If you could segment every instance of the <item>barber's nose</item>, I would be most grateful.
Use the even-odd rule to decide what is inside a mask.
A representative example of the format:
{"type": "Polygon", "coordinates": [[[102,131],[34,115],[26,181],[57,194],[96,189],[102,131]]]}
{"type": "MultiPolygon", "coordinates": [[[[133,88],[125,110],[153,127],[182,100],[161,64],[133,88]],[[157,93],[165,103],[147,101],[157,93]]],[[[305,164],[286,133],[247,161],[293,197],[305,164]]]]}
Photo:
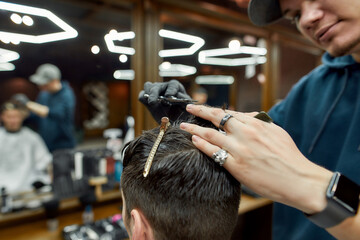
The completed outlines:
{"type": "Polygon", "coordinates": [[[301,16],[299,20],[299,27],[303,29],[304,30],[310,30],[316,26],[322,17],[323,17],[324,13],[318,6],[319,5],[315,2],[309,1],[304,1],[302,5],[301,16]]]}

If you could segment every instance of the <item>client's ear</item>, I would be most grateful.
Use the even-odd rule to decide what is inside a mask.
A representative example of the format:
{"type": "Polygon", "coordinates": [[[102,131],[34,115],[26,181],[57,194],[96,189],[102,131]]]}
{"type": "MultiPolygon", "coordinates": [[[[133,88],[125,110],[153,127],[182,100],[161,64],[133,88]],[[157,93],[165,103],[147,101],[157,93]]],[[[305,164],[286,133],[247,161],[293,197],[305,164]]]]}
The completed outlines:
{"type": "Polygon", "coordinates": [[[142,212],[138,209],[133,209],[130,214],[132,219],[131,220],[133,224],[132,227],[132,240],[154,240],[153,231],[148,221],[142,212]]]}

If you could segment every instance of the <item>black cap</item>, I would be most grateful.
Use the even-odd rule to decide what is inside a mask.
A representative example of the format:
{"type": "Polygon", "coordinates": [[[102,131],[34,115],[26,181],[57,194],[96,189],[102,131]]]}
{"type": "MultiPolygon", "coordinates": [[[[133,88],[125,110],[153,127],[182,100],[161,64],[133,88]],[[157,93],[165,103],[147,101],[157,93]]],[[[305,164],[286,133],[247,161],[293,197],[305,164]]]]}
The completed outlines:
{"type": "Polygon", "coordinates": [[[251,0],[248,7],[248,15],[252,23],[259,26],[264,26],[274,22],[278,20],[283,17],[279,2],[278,0],[251,0]]]}

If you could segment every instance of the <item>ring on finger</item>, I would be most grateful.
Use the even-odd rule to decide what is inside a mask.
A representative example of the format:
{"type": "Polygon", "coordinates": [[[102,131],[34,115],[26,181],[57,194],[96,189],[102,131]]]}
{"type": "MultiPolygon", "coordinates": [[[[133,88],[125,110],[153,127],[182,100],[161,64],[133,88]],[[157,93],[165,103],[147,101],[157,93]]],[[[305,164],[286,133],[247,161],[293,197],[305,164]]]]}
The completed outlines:
{"type": "Polygon", "coordinates": [[[223,149],[219,149],[217,152],[213,153],[212,157],[216,163],[217,162],[221,167],[226,162],[228,155],[227,151],[223,149]]]}
{"type": "Polygon", "coordinates": [[[225,131],[224,128],[225,125],[228,120],[232,117],[234,117],[230,114],[226,114],[222,119],[220,122],[219,127],[220,130],[225,131]]]}

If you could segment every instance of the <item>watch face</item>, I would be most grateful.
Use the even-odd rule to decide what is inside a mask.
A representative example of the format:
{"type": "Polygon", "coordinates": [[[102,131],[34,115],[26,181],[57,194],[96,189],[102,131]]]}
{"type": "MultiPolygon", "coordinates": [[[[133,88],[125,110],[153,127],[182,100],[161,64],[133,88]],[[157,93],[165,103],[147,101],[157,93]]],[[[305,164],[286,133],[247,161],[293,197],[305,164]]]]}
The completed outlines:
{"type": "Polygon", "coordinates": [[[342,204],[345,204],[349,206],[343,206],[349,209],[348,210],[354,213],[356,213],[358,208],[359,203],[359,199],[360,187],[355,183],[346,177],[342,175],[341,175],[338,180],[337,186],[333,195],[336,200],[340,200],[342,204]]]}

